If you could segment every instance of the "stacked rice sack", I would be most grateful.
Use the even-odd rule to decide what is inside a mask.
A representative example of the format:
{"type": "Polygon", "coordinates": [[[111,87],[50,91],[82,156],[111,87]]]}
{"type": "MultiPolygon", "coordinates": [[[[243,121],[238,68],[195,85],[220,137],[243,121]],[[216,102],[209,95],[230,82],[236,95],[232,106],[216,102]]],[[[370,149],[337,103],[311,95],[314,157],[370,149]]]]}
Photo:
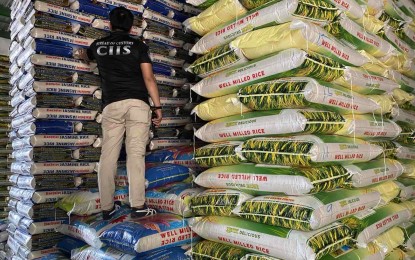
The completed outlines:
{"type": "MultiPolygon", "coordinates": [[[[184,258],[185,250],[178,247],[189,243],[195,236],[180,215],[161,214],[143,221],[131,219],[128,209],[122,209],[109,221],[103,221],[101,211],[95,170],[100,153],[100,96],[98,72],[94,63],[85,63],[78,59],[79,49],[88,47],[94,40],[109,35],[108,13],[115,7],[124,6],[135,14],[134,26],[130,34],[141,38],[148,44],[155,74],[160,90],[164,116],[162,128],[153,131],[153,138],[150,148],[155,149],[181,144],[189,144],[191,139],[180,140],[177,132],[190,121],[191,100],[187,97],[189,92],[184,86],[187,81],[193,81],[194,76],[180,69],[187,63],[193,62],[194,58],[188,53],[195,36],[181,31],[181,22],[191,14],[198,14],[197,9],[176,1],[93,1],[87,0],[71,1],[14,1],[13,12],[11,56],[12,118],[13,159],[12,170],[15,175],[10,179],[15,185],[10,192],[12,199],[9,205],[13,210],[9,216],[11,222],[9,230],[12,235],[8,242],[13,247],[15,259],[33,259],[42,256],[53,259],[63,252],[69,258],[73,248],[73,259],[99,258],[103,255],[129,258],[133,255],[155,252],[161,260],[167,255],[177,259],[184,258]],[[141,227],[139,232],[132,234],[135,238],[140,237],[141,244],[130,241],[129,247],[117,244],[121,239],[114,237],[125,231],[124,225],[120,230],[116,224],[128,221],[131,233],[141,227]],[[59,250],[55,245],[59,239],[70,245],[69,239],[76,239],[71,250],[59,250]],[[159,244],[149,243],[157,237],[159,244]],[[158,251],[173,246],[174,250],[158,251]],[[47,246],[37,246],[37,240],[47,246]],[[48,240],[38,240],[44,237],[48,240]]],[[[149,189],[157,188],[175,181],[179,182],[191,176],[189,168],[179,165],[165,164],[148,168],[146,176],[149,189]],[[165,177],[172,172],[175,177],[165,177]]],[[[125,176],[118,180],[114,200],[119,204],[128,203],[128,190],[125,176]]],[[[178,211],[187,209],[177,206],[178,211]]],[[[122,176],[126,171],[120,170],[122,176]]]]}
{"type": "MultiPolygon", "coordinates": [[[[12,210],[9,214],[9,236],[8,243],[16,259],[34,259],[57,252],[54,246],[63,236],[55,230],[69,217],[64,210],[55,208],[55,204],[58,200],[78,191],[97,187],[97,176],[95,171],[100,154],[101,138],[100,114],[101,106],[99,83],[99,77],[95,74],[96,64],[92,63],[88,64],[78,59],[77,54],[80,49],[88,47],[94,39],[82,35],[80,28],[85,27],[92,22],[91,17],[71,10],[66,7],[51,5],[45,9],[48,3],[37,1],[13,1],[12,12],[10,56],[11,112],[11,131],[9,135],[12,141],[11,170],[13,174],[9,179],[13,185],[9,193],[10,198],[9,206],[12,210]]],[[[58,1],[57,4],[66,5],[65,1],[58,1]]]]}
{"type": "Polygon", "coordinates": [[[255,259],[261,255],[270,259],[333,259],[344,254],[345,259],[363,258],[382,259],[401,252],[410,253],[404,242],[409,241],[402,226],[407,226],[413,215],[413,206],[403,194],[405,184],[398,177],[412,169],[414,116],[412,109],[414,80],[412,64],[414,56],[410,38],[414,30],[412,19],[401,19],[394,28],[397,13],[412,11],[413,4],[408,1],[378,1],[381,5],[377,17],[371,11],[373,2],[303,0],[297,1],[219,1],[188,1],[196,6],[206,8],[201,14],[185,21],[184,25],[202,37],[190,51],[203,55],[186,69],[203,78],[191,88],[194,92],[209,99],[195,107],[193,111],[198,117],[209,122],[195,132],[196,137],[211,144],[195,150],[195,160],[201,167],[211,167],[196,177],[195,183],[208,189],[192,198],[190,206],[195,215],[205,216],[192,225],[192,229],[205,240],[193,247],[189,253],[195,259],[255,259]],[[377,31],[369,30],[369,21],[377,21],[377,31]]]}
{"type": "Polygon", "coordinates": [[[9,161],[8,157],[11,152],[9,139],[7,134],[10,129],[10,124],[11,120],[7,114],[12,110],[8,105],[10,98],[8,93],[10,89],[8,82],[10,76],[8,71],[9,69],[9,60],[8,56],[0,55],[0,97],[2,104],[0,109],[2,114],[0,115],[1,127],[0,133],[1,147],[0,159],[2,162],[0,172],[1,170],[0,201],[0,258],[6,254],[7,248],[6,244],[7,242],[8,234],[6,230],[7,226],[8,206],[8,190],[11,185],[9,178],[10,174],[9,161]]]}

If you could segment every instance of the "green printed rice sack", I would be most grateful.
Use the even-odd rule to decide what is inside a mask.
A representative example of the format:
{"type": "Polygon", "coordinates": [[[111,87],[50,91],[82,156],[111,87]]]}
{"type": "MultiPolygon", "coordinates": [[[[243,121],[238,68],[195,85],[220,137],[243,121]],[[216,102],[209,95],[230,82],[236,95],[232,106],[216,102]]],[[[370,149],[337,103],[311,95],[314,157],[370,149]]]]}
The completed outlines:
{"type": "Polygon", "coordinates": [[[403,172],[402,177],[408,178],[412,178],[415,179],[415,163],[410,161],[404,161],[406,162],[402,162],[403,168],[403,172]]]}
{"type": "Polygon", "coordinates": [[[202,167],[211,167],[228,165],[232,165],[242,163],[247,161],[242,155],[241,150],[242,142],[232,141],[234,142],[224,142],[212,144],[207,145],[197,149],[196,148],[194,156],[197,164],[202,167]]]}
{"type": "Polygon", "coordinates": [[[195,135],[200,139],[206,142],[217,142],[229,140],[245,140],[249,138],[260,136],[265,136],[288,135],[296,133],[317,133],[332,134],[360,138],[371,138],[378,137],[394,139],[401,133],[402,129],[393,121],[370,115],[348,115],[342,116],[338,113],[325,111],[303,110],[294,110],[289,109],[282,110],[255,112],[248,113],[236,116],[232,116],[215,120],[208,123],[196,131],[195,135]]]}
{"type": "Polygon", "coordinates": [[[363,94],[381,94],[385,92],[390,92],[394,89],[399,88],[400,85],[394,81],[386,78],[369,73],[361,69],[352,67],[346,67],[342,72],[342,77],[336,79],[331,83],[337,84],[358,93],[363,94]]]}
{"type": "Polygon", "coordinates": [[[415,51],[411,48],[412,47],[402,40],[394,33],[394,29],[390,26],[386,26],[377,34],[379,35],[389,42],[407,57],[411,59],[415,58],[415,51]]]}
{"type": "Polygon", "coordinates": [[[205,121],[210,121],[221,118],[239,114],[246,113],[252,110],[240,102],[236,94],[227,95],[215,98],[209,99],[199,104],[192,110],[192,114],[196,115],[200,118],[205,121]]]}
{"type": "Polygon", "coordinates": [[[285,110],[279,110],[255,112],[248,113],[241,115],[233,116],[215,120],[208,123],[196,131],[195,136],[200,139],[206,142],[216,142],[232,140],[245,140],[257,136],[289,135],[296,133],[321,133],[332,134],[342,129],[345,124],[344,118],[338,113],[326,111],[298,110],[287,109],[285,110]]]}
{"type": "MultiPolygon", "coordinates": [[[[330,4],[323,1],[317,0],[314,0],[310,1],[305,1],[306,5],[296,8],[301,10],[301,12],[308,12],[313,13],[313,11],[318,13],[320,15],[334,18],[338,12],[338,9],[334,6],[330,4]]],[[[242,0],[240,1],[243,5],[243,6],[250,10],[260,7],[271,1],[269,0],[242,0]]]]}
{"type": "Polygon", "coordinates": [[[409,147],[403,146],[398,143],[390,141],[371,141],[370,143],[380,146],[383,148],[383,153],[381,156],[381,158],[387,157],[388,158],[401,160],[405,160],[405,164],[407,160],[415,160],[415,149],[411,147],[409,147]]]}
{"type": "Polygon", "coordinates": [[[396,107],[394,107],[390,115],[390,118],[394,121],[399,123],[399,122],[408,124],[411,126],[415,127],[415,112],[413,111],[404,110],[396,107]]]}
{"type": "Polygon", "coordinates": [[[240,36],[228,44],[218,48],[196,60],[187,70],[202,77],[205,77],[217,72],[222,71],[233,66],[245,63],[249,60],[257,59],[273,53],[279,52],[291,48],[296,48],[321,54],[345,65],[361,66],[370,61],[358,52],[343,44],[320,27],[310,23],[298,20],[292,22],[270,27],[259,29],[240,36]]]}
{"type": "Polygon", "coordinates": [[[375,113],[380,107],[378,104],[364,96],[350,91],[350,90],[325,82],[319,82],[311,78],[303,77],[295,77],[263,82],[247,86],[243,88],[239,91],[238,96],[241,102],[251,109],[256,110],[268,110],[288,108],[307,108],[328,109],[345,114],[358,114],[375,113]]]}
{"type": "Polygon", "coordinates": [[[191,208],[194,214],[199,215],[209,215],[228,216],[233,215],[233,210],[239,206],[245,201],[252,198],[252,196],[248,194],[244,193],[240,191],[228,189],[209,189],[198,194],[194,196],[191,200],[191,208]]]}
{"type": "Polygon", "coordinates": [[[381,249],[376,246],[372,244],[369,244],[368,247],[364,248],[355,248],[351,246],[344,246],[341,248],[333,252],[322,257],[321,260],[355,260],[359,259],[364,260],[376,260],[383,259],[384,255],[384,254],[381,249]]]}
{"type": "Polygon", "coordinates": [[[369,53],[375,57],[381,57],[387,54],[396,50],[390,43],[378,36],[370,33],[360,26],[355,22],[350,19],[345,15],[340,15],[335,21],[325,26],[326,31],[338,38],[350,44],[359,50],[364,50],[369,53]]]}
{"type": "Polygon", "coordinates": [[[415,93],[415,80],[412,79],[402,74],[397,71],[393,70],[388,70],[388,78],[392,79],[399,84],[401,89],[410,93],[415,93]]]}
{"type": "Polygon", "coordinates": [[[275,138],[254,138],[244,142],[242,148],[242,154],[247,160],[252,162],[270,164],[292,166],[311,166],[324,163],[336,164],[345,163],[353,163],[369,161],[380,155],[383,151],[382,147],[362,140],[336,136],[327,136],[303,135],[301,136],[275,138]]]}
{"type": "Polygon", "coordinates": [[[406,43],[413,49],[415,48],[415,28],[409,24],[406,24],[404,25],[396,30],[395,29],[395,34],[402,40],[406,43]]]}
{"type": "Polygon", "coordinates": [[[380,200],[380,194],[377,192],[368,192],[361,190],[337,190],[335,191],[318,193],[313,195],[301,196],[261,196],[246,200],[241,205],[233,211],[239,216],[255,222],[292,229],[307,231],[319,229],[341,219],[354,215],[360,212],[364,212],[376,206],[380,200]]]}
{"type": "Polygon", "coordinates": [[[186,30],[190,30],[202,36],[209,32],[216,27],[221,24],[229,21],[234,19],[238,16],[243,14],[247,12],[247,11],[241,4],[238,0],[219,0],[208,8],[198,15],[188,19],[182,23],[186,30]]]}
{"type": "Polygon", "coordinates": [[[385,256],[384,260],[411,260],[412,258],[405,252],[401,249],[399,248],[395,248],[394,250],[385,256]]]}
{"type": "Polygon", "coordinates": [[[415,179],[409,178],[399,178],[395,183],[399,186],[400,190],[400,192],[398,196],[398,200],[404,201],[407,200],[411,200],[415,198],[415,179]]]}
{"type": "Polygon", "coordinates": [[[221,96],[228,94],[237,93],[240,88],[260,82],[284,77],[299,76],[307,76],[326,81],[332,81],[343,76],[344,72],[343,66],[339,63],[329,58],[316,53],[308,52],[298,49],[289,49],[269,56],[254,60],[244,65],[229,69],[208,77],[197,83],[191,89],[201,96],[209,98],[221,96]]]}
{"type": "Polygon", "coordinates": [[[403,247],[407,249],[414,250],[415,240],[415,223],[412,221],[408,221],[398,226],[403,230],[404,236],[404,243],[402,243],[403,247]]]}
{"type": "Polygon", "coordinates": [[[205,240],[198,243],[190,249],[186,254],[191,255],[193,260],[221,259],[232,260],[278,260],[278,259],[264,255],[260,254],[254,254],[247,250],[225,244],[211,241],[205,240]]]}
{"type": "Polygon", "coordinates": [[[191,52],[199,54],[205,54],[209,51],[229,42],[241,35],[254,30],[278,24],[283,24],[291,21],[295,19],[301,19],[313,22],[319,24],[324,24],[333,20],[338,15],[338,10],[320,0],[275,0],[269,2],[254,9],[243,15],[237,17],[236,19],[220,25],[205,35],[195,44],[191,50],[191,52]]]}
{"type": "Polygon", "coordinates": [[[357,188],[364,187],[375,184],[387,181],[396,179],[403,173],[404,169],[403,165],[398,161],[390,159],[381,159],[373,161],[344,166],[347,170],[351,176],[350,180],[346,185],[357,188]]]}
{"type": "Polygon", "coordinates": [[[257,223],[246,220],[227,217],[220,217],[210,216],[202,219],[194,224],[192,228],[198,235],[206,239],[217,242],[242,248],[256,253],[260,253],[277,258],[298,260],[317,259],[326,254],[334,251],[351,242],[351,231],[345,226],[339,223],[332,224],[322,229],[310,232],[299,231],[257,223]]]}
{"type": "Polygon", "coordinates": [[[394,203],[390,203],[377,209],[359,213],[357,215],[342,220],[343,223],[351,229],[353,230],[353,234],[354,238],[359,246],[365,247],[369,243],[384,232],[393,227],[408,221],[411,216],[411,212],[407,209],[394,203]]]}
{"type": "Polygon", "coordinates": [[[211,168],[203,172],[196,177],[195,183],[203,187],[210,188],[229,188],[241,190],[247,193],[257,195],[275,193],[283,193],[289,195],[302,195],[324,191],[333,190],[340,186],[344,185],[350,176],[347,170],[341,166],[331,166],[307,168],[291,168],[273,167],[269,165],[239,164],[241,165],[225,166],[211,168]]]}
{"type": "Polygon", "coordinates": [[[398,0],[394,3],[400,8],[402,12],[408,16],[409,16],[415,19],[415,4],[413,1],[409,0],[398,0]]]}
{"type": "Polygon", "coordinates": [[[354,20],[362,18],[364,15],[364,8],[358,4],[360,0],[323,0],[325,1],[332,4],[347,15],[349,17],[354,20]]]}

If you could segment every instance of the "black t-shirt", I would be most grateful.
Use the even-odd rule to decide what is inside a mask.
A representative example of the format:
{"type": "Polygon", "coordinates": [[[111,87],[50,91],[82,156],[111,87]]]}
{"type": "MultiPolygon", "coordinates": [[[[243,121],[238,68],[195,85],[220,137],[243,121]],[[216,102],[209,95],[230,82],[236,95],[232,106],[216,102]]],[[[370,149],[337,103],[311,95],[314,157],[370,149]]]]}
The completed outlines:
{"type": "Polygon", "coordinates": [[[89,59],[96,60],[101,78],[101,85],[103,96],[103,105],[104,107],[110,103],[127,99],[139,99],[148,103],[148,93],[144,82],[140,65],[142,63],[151,63],[148,51],[148,46],[142,42],[129,36],[127,32],[118,31],[112,32],[110,36],[94,41],[89,48],[87,52],[89,59]]]}

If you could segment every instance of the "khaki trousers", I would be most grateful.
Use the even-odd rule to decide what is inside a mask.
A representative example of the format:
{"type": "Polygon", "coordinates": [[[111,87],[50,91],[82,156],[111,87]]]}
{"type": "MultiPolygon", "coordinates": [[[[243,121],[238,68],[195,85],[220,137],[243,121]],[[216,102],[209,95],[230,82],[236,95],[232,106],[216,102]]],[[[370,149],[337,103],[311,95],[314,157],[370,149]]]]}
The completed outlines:
{"type": "Polygon", "coordinates": [[[140,207],[144,205],[145,201],[145,155],[146,147],[149,137],[149,131],[151,120],[151,113],[149,105],[142,101],[137,99],[128,99],[109,104],[104,108],[103,113],[102,127],[103,133],[103,141],[98,173],[98,181],[100,196],[100,201],[102,210],[112,210],[114,203],[113,199],[115,190],[115,178],[117,170],[117,163],[122,145],[124,134],[126,134],[125,142],[127,155],[127,171],[129,183],[129,198],[131,207],[140,207]]]}

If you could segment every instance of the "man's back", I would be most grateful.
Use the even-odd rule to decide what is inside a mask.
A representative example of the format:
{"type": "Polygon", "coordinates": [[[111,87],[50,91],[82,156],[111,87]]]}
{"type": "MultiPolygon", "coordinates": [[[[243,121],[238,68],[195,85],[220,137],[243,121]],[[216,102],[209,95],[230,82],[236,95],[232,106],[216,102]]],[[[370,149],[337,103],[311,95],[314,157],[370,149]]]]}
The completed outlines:
{"type": "Polygon", "coordinates": [[[144,43],[129,36],[127,32],[121,31],[115,31],[109,36],[95,41],[91,46],[88,55],[97,61],[102,81],[102,85],[104,106],[114,102],[126,99],[139,99],[148,102],[148,98],[147,91],[140,67],[140,63],[151,63],[148,53],[148,48],[144,43]]]}

